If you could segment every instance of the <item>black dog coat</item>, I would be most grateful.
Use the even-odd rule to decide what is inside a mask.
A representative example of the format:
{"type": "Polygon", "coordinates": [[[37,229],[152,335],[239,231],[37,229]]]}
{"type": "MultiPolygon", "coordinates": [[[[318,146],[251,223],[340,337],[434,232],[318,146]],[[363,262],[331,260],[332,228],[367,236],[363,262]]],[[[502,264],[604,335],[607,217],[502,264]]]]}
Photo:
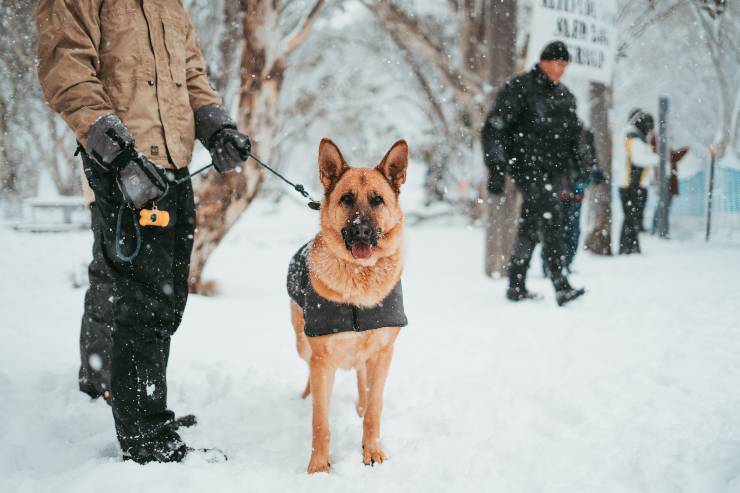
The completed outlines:
{"type": "Polygon", "coordinates": [[[289,267],[287,279],[287,288],[290,298],[294,301],[303,309],[305,322],[304,331],[307,336],[311,337],[349,331],[354,331],[358,332],[385,327],[405,327],[408,323],[404,310],[402,290],[400,281],[386,297],[377,306],[369,308],[362,308],[347,304],[335,303],[319,296],[311,285],[308,266],[308,254],[311,243],[309,242],[300,249],[292,258],[289,267]]]}

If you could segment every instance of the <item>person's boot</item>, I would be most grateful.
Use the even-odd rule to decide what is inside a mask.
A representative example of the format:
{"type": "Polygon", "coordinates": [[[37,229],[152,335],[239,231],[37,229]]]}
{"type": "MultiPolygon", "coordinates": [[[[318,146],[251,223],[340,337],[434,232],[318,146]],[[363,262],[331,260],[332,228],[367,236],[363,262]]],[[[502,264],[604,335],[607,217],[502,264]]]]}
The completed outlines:
{"type": "Polygon", "coordinates": [[[528,291],[525,286],[525,282],[528,264],[525,260],[513,258],[509,267],[509,288],[507,289],[506,296],[508,300],[516,302],[526,300],[535,300],[542,299],[540,295],[528,291]]]}
{"type": "Polygon", "coordinates": [[[571,286],[566,277],[562,275],[552,281],[556,291],[556,301],[558,306],[562,306],[585,294],[585,288],[581,288],[575,289],[571,286]]]}
{"type": "Polygon", "coordinates": [[[220,463],[228,461],[228,458],[224,452],[216,448],[192,448],[183,444],[175,449],[157,449],[149,451],[140,450],[136,453],[124,452],[123,457],[124,461],[131,460],[141,465],[143,465],[154,462],[165,463],[175,462],[178,463],[182,462],[187,458],[192,458],[197,457],[209,463],[220,463]]]}
{"type": "Polygon", "coordinates": [[[227,461],[228,457],[220,450],[215,448],[199,448],[199,449],[188,447],[175,432],[168,428],[154,440],[147,443],[136,445],[123,450],[123,457],[124,461],[131,460],[139,464],[143,465],[154,462],[165,463],[175,462],[178,463],[186,459],[186,457],[199,457],[208,462],[214,463],[227,461]]]}
{"type": "Polygon", "coordinates": [[[124,461],[130,460],[143,465],[152,462],[168,463],[171,462],[180,462],[184,459],[188,452],[188,448],[176,433],[166,428],[166,431],[160,434],[154,439],[148,442],[133,445],[123,450],[123,457],[124,461]]]}

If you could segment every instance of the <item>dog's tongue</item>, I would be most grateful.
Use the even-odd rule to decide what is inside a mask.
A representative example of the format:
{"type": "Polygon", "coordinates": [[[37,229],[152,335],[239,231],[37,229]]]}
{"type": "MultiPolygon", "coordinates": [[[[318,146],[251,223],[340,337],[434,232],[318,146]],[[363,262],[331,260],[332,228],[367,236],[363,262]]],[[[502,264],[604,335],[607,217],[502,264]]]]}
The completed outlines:
{"type": "Polygon", "coordinates": [[[358,259],[365,259],[371,256],[372,252],[372,248],[370,245],[357,243],[352,246],[351,252],[353,256],[358,259]]]}

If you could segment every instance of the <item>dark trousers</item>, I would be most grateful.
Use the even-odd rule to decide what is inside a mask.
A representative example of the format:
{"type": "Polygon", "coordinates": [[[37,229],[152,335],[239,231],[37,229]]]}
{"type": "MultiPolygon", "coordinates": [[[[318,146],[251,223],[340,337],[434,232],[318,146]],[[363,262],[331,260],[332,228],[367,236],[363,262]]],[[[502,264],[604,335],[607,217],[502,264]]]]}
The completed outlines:
{"type": "Polygon", "coordinates": [[[648,199],[648,188],[640,187],[639,189],[637,206],[639,218],[638,222],[639,228],[639,232],[646,232],[645,223],[645,214],[646,206],[648,199]]]}
{"type": "Polygon", "coordinates": [[[556,197],[557,189],[547,190],[544,185],[531,183],[520,187],[523,198],[518,226],[517,235],[513,245],[511,265],[509,271],[510,287],[522,289],[533,251],[542,236],[544,259],[547,265],[547,269],[556,289],[560,289],[562,283],[563,249],[562,235],[563,221],[563,215],[562,202],[556,197]]]}
{"type": "Polygon", "coordinates": [[[647,196],[646,189],[639,187],[620,187],[619,193],[622,204],[624,219],[620,235],[619,248],[619,254],[625,254],[640,253],[639,238],[639,233],[641,229],[641,223],[647,196]]]}
{"type": "MultiPolygon", "coordinates": [[[[136,450],[162,446],[180,438],[167,425],[175,415],[167,408],[167,387],[166,376],[170,339],[179,326],[187,300],[189,264],[195,224],[193,193],[190,181],[173,188],[157,204],[159,209],[170,213],[170,224],[165,228],[149,226],[140,228],[142,244],[139,255],[131,262],[122,261],[116,254],[116,242],[120,243],[124,256],[135,250],[136,240],[134,211],[124,206],[120,227],[120,238],[116,234],[119,211],[123,200],[113,176],[83,156],[84,170],[96,197],[96,205],[93,209],[93,226],[100,248],[98,253],[111,278],[112,298],[103,302],[111,304],[113,330],[110,367],[113,416],[119,441],[124,452],[137,454],[136,450]]],[[[175,179],[187,176],[187,169],[173,171],[175,179]]]]}
{"type": "Polygon", "coordinates": [[[113,291],[112,280],[113,276],[103,254],[101,240],[103,223],[95,219],[97,206],[94,202],[91,206],[91,223],[94,237],[94,241],[92,250],[93,258],[88,268],[89,286],[85,295],[84,310],[81,324],[80,339],[80,356],[79,389],[93,397],[99,397],[105,391],[110,389],[110,365],[112,344],[113,316],[112,301],[113,291]]]}
{"type": "MultiPolygon", "coordinates": [[[[577,252],[581,234],[580,223],[582,201],[576,200],[562,200],[563,225],[561,229],[561,233],[563,253],[562,257],[563,259],[562,266],[566,271],[570,272],[570,268],[577,252]]],[[[541,254],[543,267],[546,276],[549,273],[546,253],[544,247],[541,254]]]]}

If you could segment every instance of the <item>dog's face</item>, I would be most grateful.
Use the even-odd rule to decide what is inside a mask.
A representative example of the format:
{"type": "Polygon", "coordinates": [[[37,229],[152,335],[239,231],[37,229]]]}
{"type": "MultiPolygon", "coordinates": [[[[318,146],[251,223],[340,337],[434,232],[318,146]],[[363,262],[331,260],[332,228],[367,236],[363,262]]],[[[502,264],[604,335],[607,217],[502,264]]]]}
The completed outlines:
{"type": "Polygon", "coordinates": [[[328,246],[337,257],[363,265],[374,265],[379,258],[393,254],[401,247],[403,217],[398,201],[401,186],[405,181],[408,162],[408,146],[402,139],[394,144],[380,163],[374,168],[352,168],[347,163],[336,145],[330,139],[323,139],[320,145],[318,162],[321,181],[326,191],[321,209],[322,235],[328,246]]]}

